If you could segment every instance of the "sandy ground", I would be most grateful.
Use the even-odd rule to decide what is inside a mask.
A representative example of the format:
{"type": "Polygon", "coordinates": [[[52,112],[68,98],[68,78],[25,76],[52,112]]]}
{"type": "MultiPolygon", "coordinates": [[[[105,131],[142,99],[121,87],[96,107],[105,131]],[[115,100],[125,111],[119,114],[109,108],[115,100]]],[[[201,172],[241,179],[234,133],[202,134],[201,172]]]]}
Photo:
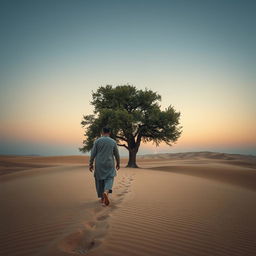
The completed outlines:
{"type": "Polygon", "coordinates": [[[201,153],[168,154],[140,157],[138,161],[140,169],[121,168],[116,178],[111,199],[111,204],[107,207],[101,206],[96,197],[93,176],[87,169],[87,158],[79,156],[55,157],[5,157],[0,157],[0,196],[1,209],[0,214],[1,225],[0,232],[0,255],[10,256],[19,255],[29,256],[104,255],[108,256],[122,255],[126,256],[167,255],[229,255],[256,255],[256,157],[250,156],[230,155],[205,152],[201,153]]]}

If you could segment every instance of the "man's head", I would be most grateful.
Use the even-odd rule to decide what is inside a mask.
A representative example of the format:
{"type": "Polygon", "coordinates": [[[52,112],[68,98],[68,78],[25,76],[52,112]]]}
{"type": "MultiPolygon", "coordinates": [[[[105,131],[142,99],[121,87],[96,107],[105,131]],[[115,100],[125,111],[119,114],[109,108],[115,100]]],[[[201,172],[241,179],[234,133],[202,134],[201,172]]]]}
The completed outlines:
{"type": "Polygon", "coordinates": [[[110,128],[106,127],[105,126],[102,130],[102,134],[105,135],[109,135],[110,133],[110,128]]]}

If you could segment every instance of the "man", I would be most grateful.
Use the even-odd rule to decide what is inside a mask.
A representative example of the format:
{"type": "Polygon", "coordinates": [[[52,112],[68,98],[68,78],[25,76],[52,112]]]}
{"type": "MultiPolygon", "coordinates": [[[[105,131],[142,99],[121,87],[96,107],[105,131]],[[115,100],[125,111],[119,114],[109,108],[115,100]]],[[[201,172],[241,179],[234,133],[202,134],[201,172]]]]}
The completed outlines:
{"type": "Polygon", "coordinates": [[[120,167],[120,159],[119,152],[117,146],[116,141],[110,138],[110,129],[105,127],[102,132],[102,137],[98,138],[94,143],[91,153],[90,160],[89,169],[92,173],[94,169],[93,163],[95,158],[95,169],[94,173],[96,189],[98,197],[101,198],[101,202],[106,205],[110,204],[108,194],[112,192],[112,188],[115,175],[116,177],[116,172],[120,167]],[[116,160],[116,167],[115,169],[115,165],[114,156],[116,160]]]}

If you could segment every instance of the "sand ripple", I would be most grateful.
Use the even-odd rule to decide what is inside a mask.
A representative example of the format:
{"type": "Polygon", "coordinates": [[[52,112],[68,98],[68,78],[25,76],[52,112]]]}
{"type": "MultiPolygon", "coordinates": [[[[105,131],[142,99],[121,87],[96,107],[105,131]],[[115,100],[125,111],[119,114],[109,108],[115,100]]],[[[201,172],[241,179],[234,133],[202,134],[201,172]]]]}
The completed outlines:
{"type": "MultiPolygon", "coordinates": [[[[248,189],[248,176],[241,173],[247,170],[247,174],[254,175],[252,170],[248,170],[236,168],[232,177],[236,182],[231,182],[224,178],[212,178],[212,171],[204,172],[203,178],[199,175],[181,174],[166,170],[170,164],[164,166],[165,171],[157,170],[143,170],[121,169],[114,186],[114,190],[109,207],[104,207],[95,199],[95,192],[94,183],[90,173],[84,171],[82,167],[75,167],[51,168],[45,173],[7,181],[1,183],[0,192],[6,196],[0,198],[1,207],[0,216],[2,221],[0,231],[0,255],[11,256],[66,256],[70,255],[113,256],[162,256],[228,256],[254,256],[256,248],[256,193],[254,189],[248,189]],[[244,177],[241,183],[237,177],[244,177]]],[[[221,171],[226,173],[227,169],[224,164],[221,171]]]]}
{"type": "Polygon", "coordinates": [[[255,192],[236,188],[228,185],[193,177],[160,172],[151,174],[143,172],[141,169],[136,175],[131,196],[113,216],[110,221],[110,228],[107,236],[102,246],[88,255],[107,255],[105,256],[126,255],[142,256],[151,255],[203,255],[218,255],[222,256],[231,255],[255,255],[256,241],[255,242],[256,228],[256,222],[254,216],[256,213],[256,207],[252,205],[256,198],[255,192]]]}

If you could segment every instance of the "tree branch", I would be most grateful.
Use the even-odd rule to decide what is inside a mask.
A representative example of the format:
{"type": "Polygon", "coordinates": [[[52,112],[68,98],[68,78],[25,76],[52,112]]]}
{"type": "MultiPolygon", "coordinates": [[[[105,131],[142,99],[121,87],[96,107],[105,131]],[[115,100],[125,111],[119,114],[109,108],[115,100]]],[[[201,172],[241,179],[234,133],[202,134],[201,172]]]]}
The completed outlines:
{"type": "Polygon", "coordinates": [[[118,146],[120,146],[124,147],[128,150],[129,149],[128,146],[124,145],[126,144],[121,144],[117,143],[118,146]]]}
{"type": "Polygon", "coordinates": [[[141,125],[140,124],[134,136],[135,137],[138,135],[141,130],[141,128],[147,126],[144,124],[141,125]]]}
{"type": "Polygon", "coordinates": [[[116,135],[116,138],[119,139],[120,139],[127,142],[127,139],[121,136],[116,135]]]}

